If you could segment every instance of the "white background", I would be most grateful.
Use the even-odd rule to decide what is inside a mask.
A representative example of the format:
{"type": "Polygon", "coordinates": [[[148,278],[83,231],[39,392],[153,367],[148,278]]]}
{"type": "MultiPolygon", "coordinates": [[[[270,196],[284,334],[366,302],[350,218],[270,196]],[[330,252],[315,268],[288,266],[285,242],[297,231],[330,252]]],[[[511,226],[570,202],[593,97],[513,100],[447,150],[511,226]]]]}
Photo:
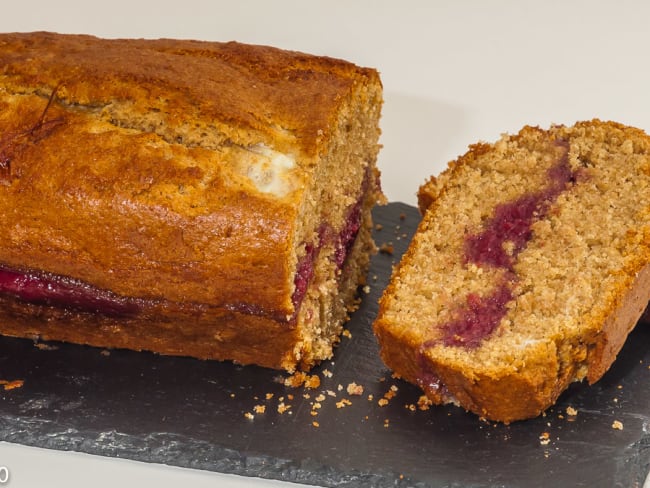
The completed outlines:
{"type": "MultiPolygon", "coordinates": [[[[596,118],[614,120],[650,131],[650,2],[629,0],[606,1],[508,0],[422,1],[288,1],[106,0],[100,2],[73,0],[4,1],[0,15],[0,32],[44,30],[74,33],[87,33],[107,37],[170,37],[258,43],[343,58],[381,71],[385,94],[382,142],[384,146],[379,163],[383,176],[383,187],[390,200],[414,204],[417,187],[465,150],[470,143],[495,140],[501,133],[517,131],[522,125],[571,124],[578,120],[596,118]]],[[[0,443],[0,466],[10,467],[13,486],[147,486],[174,487],[186,482],[192,486],[250,486],[249,479],[88,456],[30,449],[0,443]]],[[[284,484],[258,480],[254,486],[279,486],[284,484]]]]}

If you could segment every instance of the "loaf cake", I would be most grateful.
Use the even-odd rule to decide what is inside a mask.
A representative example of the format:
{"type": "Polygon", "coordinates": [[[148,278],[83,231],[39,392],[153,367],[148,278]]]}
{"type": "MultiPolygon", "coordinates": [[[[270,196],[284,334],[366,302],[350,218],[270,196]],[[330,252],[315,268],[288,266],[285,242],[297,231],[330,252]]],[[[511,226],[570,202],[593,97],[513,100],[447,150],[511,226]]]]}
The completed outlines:
{"type": "Polygon", "coordinates": [[[420,188],[418,202],[424,218],[382,297],[374,328],[384,362],[401,377],[421,387],[433,404],[453,403],[490,420],[508,422],[536,417],[554,404],[570,383],[587,379],[592,385],[607,371],[650,299],[650,137],[640,130],[615,123],[596,120],[549,128],[525,127],[517,135],[506,135],[493,144],[479,143],[420,188]]]}
{"type": "Polygon", "coordinates": [[[231,361],[287,370],[304,369],[331,355],[349,312],[355,307],[357,286],[364,282],[372,249],[370,208],[382,198],[376,166],[382,87],[377,71],[341,60],[246,44],[171,40],[100,39],[92,36],[37,33],[0,34],[0,334],[231,361]]]}

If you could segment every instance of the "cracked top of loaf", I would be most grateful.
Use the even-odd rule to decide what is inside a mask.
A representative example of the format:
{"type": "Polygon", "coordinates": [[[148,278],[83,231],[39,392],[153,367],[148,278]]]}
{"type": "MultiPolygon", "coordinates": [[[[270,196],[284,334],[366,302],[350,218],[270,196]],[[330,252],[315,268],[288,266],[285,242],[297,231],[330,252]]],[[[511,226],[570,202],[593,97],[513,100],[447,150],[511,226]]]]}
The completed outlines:
{"type": "MultiPolygon", "coordinates": [[[[314,183],[320,163],[340,144],[343,125],[355,120],[355,111],[375,111],[368,133],[368,154],[342,163],[359,166],[375,163],[381,86],[377,72],[344,61],[261,46],[203,41],[99,39],[93,36],[40,33],[0,34],[0,207],[0,226],[5,241],[0,248],[0,263],[14,268],[40,270],[72,277],[122,295],[232,306],[250,303],[252,296],[259,311],[287,315],[294,312],[291,297],[296,263],[324,215],[315,214],[320,198],[314,183]]],[[[343,209],[331,219],[343,220],[343,209]]]]}
{"type": "Polygon", "coordinates": [[[56,87],[57,100],[82,109],[102,111],[105,118],[114,124],[139,130],[147,127],[169,141],[209,147],[230,143],[245,146],[264,144],[280,152],[300,151],[311,156],[316,154],[334,126],[336,109],[353,84],[364,80],[380,83],[376,70],[358,67],[346,61],[268,47],[229,42],[225,43],[174,39],[101,39],[86,35],[65,35],[42,32],[0,35],[0,61],[3,86],[21,93],[35,93],[48,97],[56,87]]]}

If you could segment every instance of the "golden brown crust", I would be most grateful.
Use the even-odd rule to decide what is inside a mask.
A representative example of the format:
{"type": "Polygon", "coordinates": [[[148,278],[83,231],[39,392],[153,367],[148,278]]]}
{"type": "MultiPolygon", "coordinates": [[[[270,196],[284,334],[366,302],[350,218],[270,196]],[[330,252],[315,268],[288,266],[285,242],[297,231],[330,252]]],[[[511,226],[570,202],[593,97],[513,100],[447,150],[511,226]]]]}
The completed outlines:
{"type": "Polygon", "coordinates": [[[630,287],[619,294],[620,301],[603,322],[603,325],[594,343],[589,350],[587,379],[590,384],[597,382],[612,365],[633,327],[639,320],[647,306],[650,295],[650,264],[646,264],[641,270],[634,274],[634,278],[630,287]]]}
{"type": "MultiPolygon", "coordinates": [[[[197,302],[218,305],[247,301],[252,291],[247,285],[266,281],[270,285],[254,293],[261,308],[291,313],[289,269],[290,238],[296,217],[296,205],[259,194],[219,173],[221,169],[213,164],[215,154],[204,149],[162,144],[155,135],[107,127],[88,114],[52,106],[45,120],[62,120],[43,137],[38,132],[11,152],[11,177],[0,189],[0,205],[17,210],[0,214],[0,227],[12,230],[9,242],[5,241],[0,249],[0,262],[13,267],[45,270],[57,274],[72,276],[123,295],[183,301],[190,297],[197,302]]],[[[17,103],[0,95],[0,131],[5,134],[28,131],[37,122],[45,104],[40,97],[31,96],[17,103]]]]}
{"type": "Polygon", "coordinates": [[[50,94],[59,102],[48,109],[45,120],[61,122],[49,126],[47,135],[38,133],[13,149],[11,185],[1,195],[3,208],[20,208],[24,211],[4,215],[3,228],[20,228],[33,239],[1,248],[0,263],[72,275],[124,295],[194,300],[213,305],[246,301],[253,291],[261,307],[291,314],[289,269],[290,237],[296,217],[296,203],[257,195],[214,165],[215,152],[179,144],[163,144],[155,134],[130,131],[98,122],[92,110],[98,110],[114,101],[129,102],[131,112],[163,111],[167,131],[183,124],[212,124],[232,143],[246,145],[264,142],[281,151],[277,127],[290,134],[291,144],[312,155],[318,151],[341,99],[357,76],[375,76],[371,70],[361,70],[345,62],[282,51],[274,48],[189,41],[104,40],[91,37],[38,33],[0,36],[1,81],[5,89],[42,96],[3,96],[0,129],[6,147],[7,134],[26,132],[37,124],[50,94]],[[65,236],[87,225],[93,221],[93,229],[81,236],[76,250],[65,251],[65,236]],[[157,182],[177,188],[175,198],[186,203],[169,209],[169,195],[156,196],[157,182]],[[24,229],[23,215],[32,212],[40,218],[39,229],[24,229]],[[200,200],[182,196],[182,190],[201,187],[200,200]],[[79,251],[90,253],[69,263],[62,254],[79,251]],[[114,240],[118,245],[99,251],[94,243],[114,240]],[[139,255],[148,256],[151,273],[143,272],[139,255]],[[111,166],[92,164],[106,154],[111,154],[111,166]],[[29,208],[50,200],[51,204],[42,210],[29,208]],[[61,200],[52,200],[52,188],[61,200]],[[174,161],[162,166],[160,160],[174,161]],[[267,283],[263,290],[255,284],[267,283]]]}
{"type": "Polygon", "coordinates": [[[18,88],[27,87],[47,96],[58,86],[57,97],[69,104],[100,108],[117,100],[127,101],[132,104],[131,111],[143,113],[155,110],[165,114],[165,124],[169,129],[180,128],[185,124],[212,125],[226,140],[242,145],[266,142],[281,152],[297,144],[305,154],[315,155],[330,135],[338,105],[354,84],[364,80],[379,84],[377,71],[357,67],[347,62],[326,57],[320,57],[263,46],[253,46],[233,42],[223,43],[187,40],[101,39],[85,35],[65,35],[43,32],[7,34],[0,35],[0,63],[4,84],[18,88]]]}
{"type": "MultiPolygon", "coordinates": [[[[382,87],[377,72],[339,60],[262,46],[198,41],[110,39],[41,32],[0,34],[0,209],[0,232],[7,237],[0,246],[0,267],[73,279],[92,288],[163,307],[152,316],[160,324],[175,306],[210,310],[216,322],[205,330],[224,325],[221,335],[234,338],[222,348],[201,344],[205,334],[184,349],[175,347],[173,333],[157,340],[159,353],[185,350],[186,354],[293,368],[297,361],[311,362],[299,349],[309,347],[308,329],[327,329],[327,323],[342,321],[339,311],[313,325],[296,309],[295,276],[308,246],[317,246],[321,225],[336,237],[356,202],[363,202],[362,222],[379,195],[374,178],[382,87]],[[332,167],[351,174],[345,188],[333,188],[332,167]],[[245,341],[253,341],[257,347],[246,353],[245,341]]],[[[119,337],[105,346],[147,348],[145,336],[119,337]]],[[[323,274],[334,273],[332,242],[316,259],[325,261],[323,274]]],[[[113,336],[100,333],[94,340],[91,326],[77,337],[84,342],[97,344],[113,336]]],[[[329,308],[335,307],[336,284],[328,283],[329,308]]],[[[25,314],[19,321],[35,330],[40,326],[25,314]]],[[[60,331],[64,340],[74,340],[74,332],[60,331]]],[[[366,266],[368,260],[360,253],[352,258],[366,266]]],[[[56,338],[47,324],[41,333],[56,338]]],[[[131,320],[141,328],[146,317],[131,320]]],[[[81,313],[74,321],[92,320],[81,313]]]]}
{"type": "MultiPolygon", "coordinates": [[[[246,283],[268,283],[264,290],[254,290],[262,307],[291,314],[288,256],[297,203],[256,195],[213,163],[215,153],[200,147],[164,143],[155,134],[131,131],[97,121],[96,112],[114,102],[127,103],[131,113],[161,112],[167,132],[188,124],[214,126],[226,142],[242,145],[265,143],[281,152],[291,144],[310,155],[317,154],[328,135],[337,107],[357,77],[376,77],[376,73],[341,61],[282,51],[274,48],[189,41],[104,40],[91,37],[38,33],[0,35],[0,80],[6,91],[38,95],[12,96],[2,92],[0,126],[4,146],[11,145],[10,134],[27,132],[38,123],[49,96],[54,95],[57,103],[50,107],[45,120],[58,122],[13,148],[11,186],[1,195],[3,207],[28,209],[47,200],[58,207],[32,210],[41,217],[40,229],[23,229],[38,241],[1,249],[0,263],[73,275],[124,295],[164,296],[173,300],[191,299],[214,305],[247,300],[251,293],[246,283]],[[94,254],[75,260],[72,270],[63,258],[65,236],[93,221],[93,229],[77,246],[94,254]],[[169,190],[159,198],[155,192],[159,181],[177,189],[175,197],[186,205],[168,208],[169,190]],[[151,274],[142,274],[138,253],[151,258],[151,274]],[[182,195],[181,187],[201,189],[198,201],[182,195]],[[98,241],[119,243],[104,254],[91,243],[98,241]],[[110,166],[92,164],[109,153],[113,162],[110,166]],[[160,160],[173,160],[173,164],[159,165],[160,160]],[[142,218],[132,217],[133,205],[142,218]],[[62,200],[52,200],[52,188],[62,200]],[[120,214],[131,221],[114,218],[120,214]]],[[[21,213],[4,214],[3,228],[15,228],[21,224],[21,213]]]]}

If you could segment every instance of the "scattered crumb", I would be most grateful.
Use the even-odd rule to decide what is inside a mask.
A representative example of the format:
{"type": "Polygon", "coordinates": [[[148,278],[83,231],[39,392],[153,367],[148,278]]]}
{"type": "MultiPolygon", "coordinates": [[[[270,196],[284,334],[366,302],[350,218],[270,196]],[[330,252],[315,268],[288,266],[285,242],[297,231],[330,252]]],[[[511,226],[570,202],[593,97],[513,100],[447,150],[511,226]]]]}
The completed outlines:
{"type": "Polygon", "coordinates": [[[384,428],[388,428],[389,426],[389,421],[390,423],[389,419],[384,419],[384,428]]]}
{"type": "Polygon", "coordinates": [[[383,225],[381,224],[376,224],[375,226],[375,230],[380,231],[383,229],[383,225]]]}
{"type": "Polygon", "coordinates": [[[327,377],[328,378],[332,378],[333,374],[332,372],[327,369],[324,369],[322,372],[323,376],[327,377]]]}
{"type": "Polygon", "coordinates": [[[400,217],[399,215],[400,220],[405,220],[406,218],[406,214],[404,213],[400,213],[400,217]]]}
{"type": "Polygon", "coordinates": [[[315,400],[317,402],[321,402],[325,400],[326,399],[325,395],[321,393],[321,394],[316,397],[315,400]]]}
{"type": "Polygon", "coordinates": [[[320,385],[320,378],[316,375],[310,375],[299,371],[288,377],[284,379],[283,384],[288,387],[299,388],[297,387],[303,386],[310,389],[318,388],[320,385]]]}
{"type": "Polygon", "coordinates": [[[395,397],[397,393],[398,389],[395,385],[392,385],[388,391],[384,394],[384,398],[387,400],[389,400],[395,397]]]}
{"type": "Polygon", "coordinates": [[[416,411],[416,405],[414,404],[407,404],[406,403],[405,408],[413,412],[414,411],[416,411]]]}
{"type": "Polygon", "coordinates": [[[262,414],[265,413],[266,406],[264,405],[255,405],[253,408],[254,412],[258,414],[262,414]]]}
{"type": "Polygon", "coordinates": [[[343,386],[340,384],[337,385],[337,390],[340,391],[344,390],[343,389],[343,386]]]}
{"type": "Polygon", "coordinates": [[[418,407],[421,411],[425,411],[429,409],[432,403],[430,399],[425,395],[421,395],[419,398],[417,403],[418,407]]]}
{"type": "Polygon", "coordinates": [[[230,396],[231,398],[235,398],[235,393],[231,393],[230,396]]]}
{"type": "MultiPolygon", "coordinates": [[[[58,346],[37,342],[38,343],[34,343],[34,346],[40,350],[52,351],[58,349],[58,346]]],[[[103,351],[100,353],[102,354],[105,352],[103,351]]]]}
{"type": "Polygon", "coordinates": [[[3,385],[5,391],[12,390],[17,388],[21,388],[24,384],[24,380],[0,380],[0,385],[3,385]]]}
{"type": "Polygon", "coordinates": [[[336,402],[336,407],[339,409],[352,405],[352,402],[349,400],[344,398],[338,402],[336,402]]]}
{"type": "Polygon", "coordinates": [[[110,350],[103,349],[100,353],[101,355],[106,357],[110,356],[111,353],[110,350]]]}
{"type": "Polygon", "coordinates": [[[392,244],[388,243],[382,243],[379,248],[379,252],[383,254],[392,255],[393,255],[394,251],[394,247],[392,244]]]}
{"type": "Polygon", "coordinates": [[[314,410],[311,410],[310,413],[311,416],[317,416],[318,414],[318,412],[314,410]]]}
{"type": "Polygon", "coordinates": [[[542,445],[548,445],[550,442],[550,434],[547,432],[543,432],[539,437],[541,446],[542,445]]]}
{"type": "Polygon", "coordinates": [[[349,395],[362,395],[364,390],[363,386],[359,385],[354,382],[351,382],[353,383],[348,384],[346,390],[349,395]]]}
{"type": "Polygon", "coordinates": [[[266,393],[265,398],[268,400],[272,399],[274,395],[273,393],[266,393]]]}
{"type": "Polygon", "coordinates": [[[365,285],[363,288],[363,290],[365,294],[369,294],[371,290],[370,286],[369,285],[365,285]]]}
{"type": "Polygon", "coordinates": [[[335,392],[331,390],[327,390],[327,394],[332,397],[337,397],[336,392],[335,392]]]}
{"type": "Polygon", "coordinates": [[[277,408],[277,412],[281,414],[283,414],[291,409],[291,405],[286,404],[282,401],[278,404],[277,408]]]}
{"type": "Polygon", "coordinates": [[[374,395],[370,394],[368,396],[368,401],[373,401],[374,397],[374,395]]]}
{"type": "Polygon", "coordinates": [[[568,415],[572,417],[573,417],[577,416],[578,412],[578,410],[570,406],[566,409],[567,416],[568,415]]]}
{"type": "Polygon", "coordinates": [[[312,423],[313,427],[317,428],[321,425],[318,422],[314,421],[312,423]]]}
{"type": "Polygon", "coordinates": [[[287,397],[288,400],[292,400],[294,399],[294,395],[292,394],[288,394],[287,397]]]}
{"type": "Polygon", "coordinates": [[[254,419],[254,415],[250,412],[246,412],[245,414],[244,412],[244,417],[248,419],[248,420],[252,420],[254,419]]]}
{"type": "MultiPolygon", "coordinates": [[[[352,338],[352,334],[348,329],[344,329],[342,333],[342,336],[348,338],[348,339],[352,338]]],[[[368,291],[365,293],[369,293],[369,289],[368,291]]]]}
{"type": "Polygon", "coordinates": [[[612,428],[618,430],[623,430],[623,423],[618,420],[615,420],[612,424],[612,428]]]}
{"type": "Polygon", "coordinates": [[[383,398],[381,398],[378,402],[379,405],[383,407],[387,405],[391,399],[395,397],[399,388],[395,385],[391,385],[390,389],[384,394],[383,398]]]}

